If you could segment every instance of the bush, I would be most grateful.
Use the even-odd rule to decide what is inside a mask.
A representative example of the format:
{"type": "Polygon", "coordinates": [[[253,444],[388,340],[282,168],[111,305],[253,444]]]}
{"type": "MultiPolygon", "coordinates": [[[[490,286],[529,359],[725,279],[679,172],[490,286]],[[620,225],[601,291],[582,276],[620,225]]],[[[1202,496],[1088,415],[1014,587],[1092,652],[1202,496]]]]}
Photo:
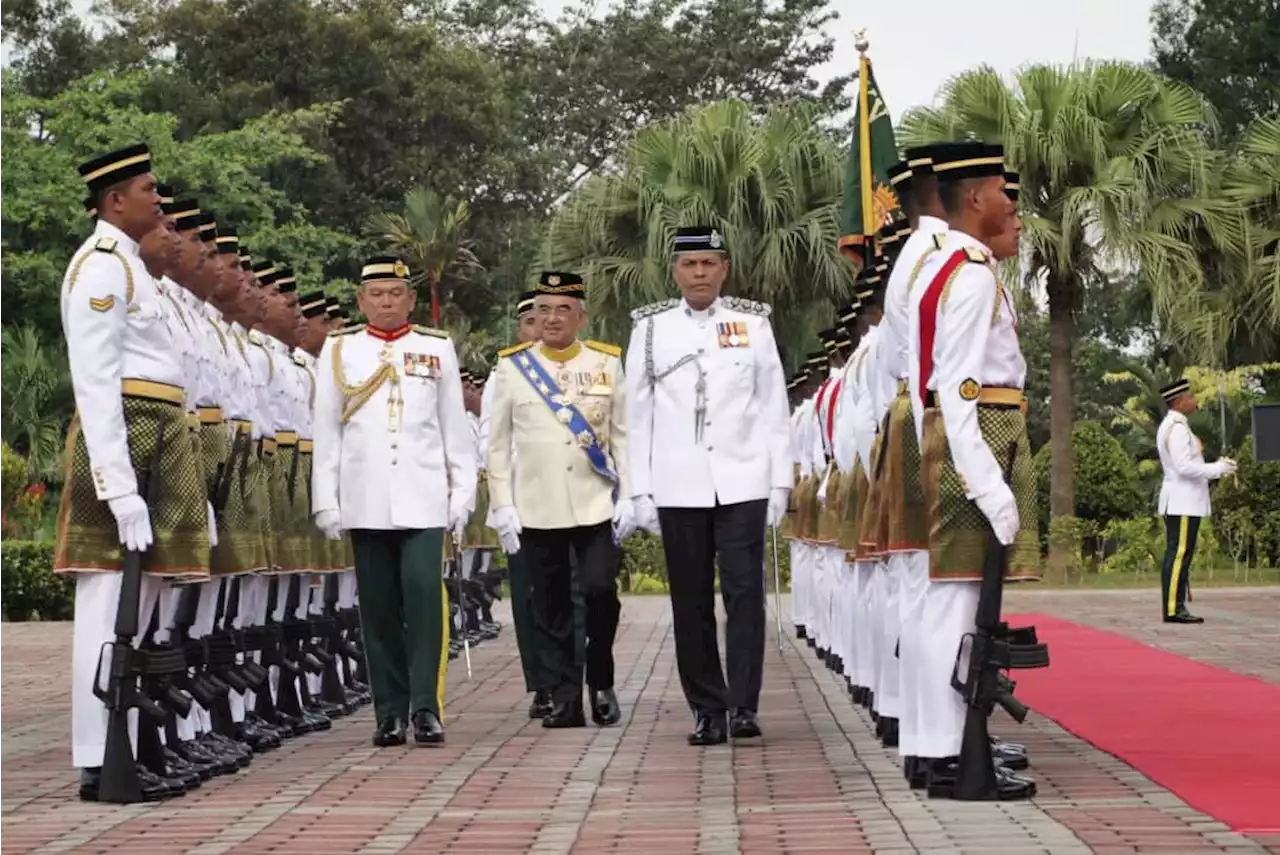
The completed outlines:
{"type": "Polygon", "coordinates": [[[1248,566],[1280,567],[1280,463],[1258,463],[1254,457],[1252,439],[1246,439],[1236,456],[1239,466],[1238,472],[1219,481],[1213,491],[1213,511],[1217,532],[1223,551],[1234,559],[1248,566]]]}
{"type": "MultiPolygon", "coordinates": [[[[619,574],[622,592],[647,593],[668,590],[668,572],[660,538],[638,531],[623,543],[619,574]],[[640,584],[649,586],[652,590],[641,590],[640,584]],[[661,587],[652,588],[655,584],[661,587]]],[[[785,541],[779,539],[779,573],[783,591],[789,590],[790,572],[790,549],[785,541]]],[[[765,567],[765,586],[770,592],[773,588],[772,537],[766,532],[765,567]]]]}
{"type": "MultiPolygon", "coordinates": [[[[1075,480],[1075,517],[1094,523],[1100,530],[1112,522],[1148,514],[1152,507],[1142,485],[1137,463],[1126,453],[1121,443],[1097,422],[1085,420],[1074,423],[1072,434],[1075,480]]],[[[1038,504],[1042,537],[1049,532],[1050,447],[1047,443],[1034,456],[1038,480],[1038,504]]]]}
{"type": "Polygon", "coordinates": [[[67,620],[72,617],[74,604],[74,579],[52,573],[53,543],[43,542],[6,540],[0,546],[0,605],[7,620],[14,621],[37,620],[67,620]]]}

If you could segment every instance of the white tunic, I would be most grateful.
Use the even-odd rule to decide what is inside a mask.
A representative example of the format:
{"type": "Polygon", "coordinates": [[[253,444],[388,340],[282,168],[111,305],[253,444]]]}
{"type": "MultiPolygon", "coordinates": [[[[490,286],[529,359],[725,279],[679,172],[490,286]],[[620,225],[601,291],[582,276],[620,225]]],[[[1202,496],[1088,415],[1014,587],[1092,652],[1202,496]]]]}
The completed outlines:
{"type": "Polygon", "coordinates": [[[105,500],[137,492],[137,484],[129,453],[121,393],[122,379],[143,379],[183,387],[184,381],[182,364],[157,286],[138,255],[138,244],[119,229],[100,219],[93,233],[76,252],[61,285],[60,308],[73,389],[98,498],[105,500]],[[110,247],[112,251],[97,250],[95,246],[110,247]]]}
{"type": "Polygon", "coordinates": [[[721,298],[705,310],[695,311],[681,299],[638,311],[626,357],[628,424],[633,496],[652,496],[657,507],[703,507],[768,499],[771,490],[792,487],[791,431],[783,370],[765,305],[721,298]],[[704,417],[698,435],[696,414],[700,373],[705,376],[704,417]]]}
{"type": "Polygon", "coordinates": [[[1207,517],[1211,515],[1209,482],[1222,476],[1220,465],[1205,463],[1202,443],[1192,432],[1184,414],[1170,409],[1157,430],[1156,444],[1164,476],[1158,500],[1158,514],[1173,516],[1207,517]]]}
{"type": "Polygon", "coordinates": [[[921,314],[921,304],[939,272],[954,253],[968,250],[986,259],[983,263],[967,261],[959,265],[937,304],[932,374],[923,380],[925,390],[936,391],[953,460],[971,499],[998,488],[1003,482],[1002,467],[978,428],[978,400],[962,395],[962,389],[972,382],[984,387],[1023,388],[1027,369],[1019,345],[1011,293],[998,285],[995,264],[987,247],[972,236],[954,230],[949,232],[941,250],[927,259],[916,288],[912,290],[910,382],[912,405],[916,416],[918,436],[922,436],[924,407],[919,342],[925,320],[921,314]]]}
{"type": "Polygon", "coordinates": [[[923,259],[935,251],[934,235],[947,233],[948,227],[946,221],[925,215],[920,217],[917,225],[904,244],[896,259],[886,287],[884,302],[884,314],[880,327],[885,344],[881,356],[884,368],[892,380],[905,380],[909,374],[909,344],[911,304],[910,294],[918,284],[923,259]]]}
{"type": "Polygon", "coordinates": [[[451,340],[416,330],[389,342],[363,330],[328,337],[320,356],[315,405],[312,507],[314,514],[337,509],[344,529],[426,529],[447,527],[450,507],[469,507],[474,501],[476,482],[475,449],[463,402],[458,363],[451,340]],[[340,342],[341,377],[347,387],[360,387],[386,363],[398,382],[385,381],[343,422],[345,396],[334,367],[334,354],[340,342]]]}

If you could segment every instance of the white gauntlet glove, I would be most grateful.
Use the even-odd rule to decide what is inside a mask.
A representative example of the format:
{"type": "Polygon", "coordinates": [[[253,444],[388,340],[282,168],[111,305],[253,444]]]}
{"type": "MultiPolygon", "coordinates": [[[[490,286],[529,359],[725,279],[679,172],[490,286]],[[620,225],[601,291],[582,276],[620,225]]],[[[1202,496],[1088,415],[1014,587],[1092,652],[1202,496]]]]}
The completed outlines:
{"type": "Polygon", "coordinates": [[[661,536],[661,531],[657,509],[652,497],[648,495],[634,497],[633,502],[636,524],[639,529],[646,531],[656,536],[661,536]]]}
{"type": "Polygon", "coordinates": [[[512,506],[505,506],[492,510],[492,527],[498,534],[501,547],[508,555],[517,553],[520,549],[520,540],[519,535],[522,531],[522,526],[516,509],[512,506]]]}
{"type": "Polygon", "coordinates": [[[786,488],[773,488],[770,493],[767,511],[767,526],[774,527],[779,525],[785,516],[789,500],[790,490],[786,488]]]}
{"type": "Polygon", "coordinates": [[[613,527],[616,540],[619,544],[637,529],[636,516],[634,504],[630,499],[619,498],[616,504],[613,519],[613,527]]]}
{"type": "Polygon", "coordinates": [[[315,521],[317,526],[325,535],[330,540],[340,540],[342,535],[341,526],[340,512],[336,510],[326,510],[319,512],[316,516],[315,521]]]}
{"type": "Polygon", "coordinates": [[[979,509],[989,521],[996,536],[1000,543],[1007,546],[1012,544],[1020,528],[1020,519],[1015,498],[1009,486],[1002,483],[997,488],[974,499],[979,509]]]}
{"type": "Polygon", "coordinates": [[[108,506],[117,522],[120,543],[131,551],[145,552],[154,541],[147,505],[136,492],[108,500],[108,506]]]}

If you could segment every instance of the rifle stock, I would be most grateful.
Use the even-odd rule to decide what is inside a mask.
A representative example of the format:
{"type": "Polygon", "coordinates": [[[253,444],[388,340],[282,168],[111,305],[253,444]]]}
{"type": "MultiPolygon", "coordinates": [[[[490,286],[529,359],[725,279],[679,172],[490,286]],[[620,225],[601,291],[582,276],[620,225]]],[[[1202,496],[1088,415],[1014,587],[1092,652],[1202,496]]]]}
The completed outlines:
{"type": "MultiPolygon", "coordinates": [[[[163,717],[166,712],[143,693],[140,684],[142,655],[132,646],[138,630],[144,552],[126,549],[122,561],[122,578],[114,630],[116,639],[104,645],[100,653],[98,674],[102,673],[102,655],[110,655],[110,664],[106,688],[101,688],[95,678],[94,692],[108,708],[107,736],[98,793],[99,801],[120,804],[135,803],[142,800],[142,792],[128,726],[128,711],[135,708],[152,717],[163,717]]],[[[162,418],[157,425],[156,445],[150,461],[136,476],[139,491],[149,510],[154,509],[158,492],[158,478],[153,477],[162,460],[165,422],[162,418]]]]}
{"type": "MultiPolygon", "coordinates": [[[[1033,627],[1012,629],[1000,621],[1005,572],[1008,560],[1008,548],[998,540],[993,529],[990,536],[975,619],[975,631],[962,639],[952,676],[952,686],[965,698],[967,710],[954,797],[958,800],[999,800],[999,785],[992,756],[988,720],[997,704],[1019,723],[1025,720],[1029,710],[1013,696],[1014,682],[1001,673],[1004,669],[1042,667],[1049,665],[1047,647],[1037,643],[1033,627]],[[965,682],[959,679],[966,647],[969,655],[965,682]]],[[[1006,483],[1011,480],[1017,453],[1017,443],[1010,443],[1006,483]]]]}

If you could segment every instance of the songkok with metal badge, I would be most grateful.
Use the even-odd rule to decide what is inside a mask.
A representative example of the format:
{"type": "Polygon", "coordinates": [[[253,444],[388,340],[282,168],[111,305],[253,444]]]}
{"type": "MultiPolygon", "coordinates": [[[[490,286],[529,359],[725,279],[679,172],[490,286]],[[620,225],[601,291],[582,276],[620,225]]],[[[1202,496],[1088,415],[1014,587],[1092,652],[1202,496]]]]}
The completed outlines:
{"type": "Polygon", "coordinates": [[[727,252],[723,235],[716,229],[710,226],[702,225],[677,228],[674,239],[674,254],[694,252],[716,252],[723,253],[727,252]]]}
{"type": "Polygon", "coordinates": [[[535,295],[560,296],[583,300],[587,297],[582,279],[579,275],[570,272],[545,271],[541,274],[535,295]]]}
{"type": "Polygon", "coordinates": [[[410,271],[407,265],[398,257],[390,255],[378,255],[368,259],[362,269],[361,276],[361,282],[396,280],[409,281],[410,271]]]}

